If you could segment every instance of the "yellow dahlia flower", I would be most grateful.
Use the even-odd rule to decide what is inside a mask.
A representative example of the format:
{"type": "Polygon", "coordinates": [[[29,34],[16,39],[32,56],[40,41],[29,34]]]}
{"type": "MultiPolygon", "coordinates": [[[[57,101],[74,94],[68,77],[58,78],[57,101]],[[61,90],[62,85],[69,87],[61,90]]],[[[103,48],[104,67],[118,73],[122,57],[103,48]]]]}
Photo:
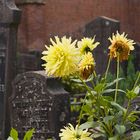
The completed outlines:
{"type": "Polygon", "coordinates": [[[44,64],[45,68],[46,71],[49,76],[52,75],[56,77],[60,77],[67,76],[76,72],[77,70],[77,65],[79,61],[79,55],[78,48],[75,47],[76,41],[72,42],[71,38],[66,38],[65,36],[61,38],[61,39],[56,36],[55,38],[56,42],[54,42],[51,38],[50,40],[52,44],[48,47],[47,45],[46,48],[48,49],[41,54],[45,55],[41,58],[47,63],[44,64]]]}
{"type": "Polygon", "coordinates": [[[81,76],[83,79],[87,79],[93,72],[95,65],[95,61],[93,57],[92,53],[89,52],[87,53],[84,55],[83,54],[83,59],[81,60],[79,64],[79,68],[81,75],[81,76]]]}
{"type": "Polygon", "coordinates": [[[113,34],[112,38],[109,38],[109,39],[111,43],[111,45],[109,47],[110,51],[109,54],[111,58],[115,58],[119,56],[119,59],[120,61],[127,60],[130,53],[130,50],[134,50],[134,44],[135,44],[133,40],[127,39],[127,35],[124,34],[126,33],[119,34],[117,31],[116,35],[113,34]]]}
{"type": "Polygon", "coordinates": [[[60,130],[61,132],[59,135],[61,139],[62,140],[94,140],[89,136],[92,135],[88,132],[86,131],[88,130],[83,130],[78,127],[78,125],[74,128],[70,123],[69,126],[65,127],[63,127],[65,128],[60,130]]]}
{"type": "Polygon", "coordinates": [[[90,38],[86,37],[87,38],[83,37],[85,38],[81,39],[82,40],[78,42],[78,47],[80,50],[81,54],[84,54],[88,52],[92,52],[94,48],[95,48],[101,43],[97,42],[95,44],[95,36],[94,38],[90,38]]]}
{"type": "Polygon", "coordinates": [[[15,140],[13,138],[9,136],[7,140],[15,140]]]}

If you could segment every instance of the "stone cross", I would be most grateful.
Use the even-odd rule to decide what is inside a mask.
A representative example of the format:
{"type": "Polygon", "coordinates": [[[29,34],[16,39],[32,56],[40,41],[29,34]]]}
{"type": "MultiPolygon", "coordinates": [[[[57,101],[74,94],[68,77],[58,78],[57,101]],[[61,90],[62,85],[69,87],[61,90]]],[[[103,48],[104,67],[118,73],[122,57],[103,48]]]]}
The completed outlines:
{"type": "Polygon", "coordinates": [[[11,82],[15,76],[16,74],[16,46],[17,28],[20,20],[21,12],[15,5],[13,0],[0,0],[0,140],[2,139],[3,140],[9,135],[10,124],[10,120],[9,114],[10,116],[9,110],[8,99],[11,93],[12,89],[11,82]]]}

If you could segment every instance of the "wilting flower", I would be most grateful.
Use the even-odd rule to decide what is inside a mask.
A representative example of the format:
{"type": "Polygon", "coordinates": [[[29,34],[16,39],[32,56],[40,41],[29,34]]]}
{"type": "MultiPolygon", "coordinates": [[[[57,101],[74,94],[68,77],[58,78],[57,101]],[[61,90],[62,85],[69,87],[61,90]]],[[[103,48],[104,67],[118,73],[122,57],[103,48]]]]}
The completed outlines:
{"type": "Polygon", "coordinates": [[[134,50],[134,44],[135,44],[133,40],[129,39],[127,39],[127,35],[124,34],[126,33],[119,34],[117,31],[116,35],[113,34],[112,38],[109,38],[109,39],[111,43],[110,47],[109,45],[110,53],[109,51],[110,58],[114,58],[119,57],[119,59],[120,61],[127,60],[130,53],[130,50],[134,50]]]}
{"type": "Polygon", "coordinates": [[[45,55],[41,58],[47,62],[44,64],[45,68],[46,71],[49,76],[52,75],[56,77],[60,77],[67,76],[76,72],[77,70],[77,65],[79,61],[79,55],[78,48],[75,47],[76,42],[75,40],[72,44],[71,42],[72,42],[71,38],[66,38],[65,36],[61,38],[61,39],[56,36],[55,38],[56,42],[54,42],[51,38],[50,40],[52,44],[53,45],[47,46],[45,47],[49,50],[43,52],[42,54],[45,55]]]}
{"type": "Polygon", "coordinates": [[[92,52],[94,48],[95,48],[101,43],[97,42],[95,44],[95,36],[94,38],[90,38],[86,37],[87,38],[83,37],[85,38],[81,39],[82,40],[78,42],[78,47],[80,50],[81,54],[84,54],[88,52],[92,52]]]}
{"type": "Polygon", "coordinates": [[[69,126],[65,127],[64,128],[64,129],[59,130],[62,132],[58,135],[61,137],[61,140],[92,140],[91,136],[90,138],[90,133],[86,131],[88,130],[83,130],[78,127],[78,125],[74,128],[70,123],[69,126]]]}
{"type": "Polygon", "coordinates": [[[9,136],[7,140],[15,140],[13,138],[9,136]]]}
{"type": "Polygon", "coordinates": [[[84,55],[83,54],[83,59],[81,60],[79,64],[79,68],[81,75],[81,76],[83,79],[87,79],[93,72],[95,65],[95,61],[93,57],[92,53],[89,52],[87,53],[84,55]]]}

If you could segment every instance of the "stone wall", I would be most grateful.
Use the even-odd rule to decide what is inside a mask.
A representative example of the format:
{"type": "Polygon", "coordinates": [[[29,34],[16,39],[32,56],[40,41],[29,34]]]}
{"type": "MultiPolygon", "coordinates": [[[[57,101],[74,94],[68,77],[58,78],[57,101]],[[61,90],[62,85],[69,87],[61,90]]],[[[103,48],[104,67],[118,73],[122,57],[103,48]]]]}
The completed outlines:
{"type": "Polygon", "coordinates": [[[60,35],[58,36],[67,35],[71,35],[77,37],[81,37],[85,25],[99,16],[106,16],[120,21],[121,25],[121,32],[125,31],[133,39],[140,42],[140,31],[139,33],[140,26],[140,22],[139,18],[140,14],[140,10],[139,6],[140,2],[139,0],[105,0],[107,1],[101,0],[21,0],[17,0],[18,7],[22,9],[22,18],[18,33],[19,35],[18,41],[19,51],[24,52],[32,50],[42,50],[44,47],[44,42],[48,42],[49,38],[55,35],[60,35]]]}

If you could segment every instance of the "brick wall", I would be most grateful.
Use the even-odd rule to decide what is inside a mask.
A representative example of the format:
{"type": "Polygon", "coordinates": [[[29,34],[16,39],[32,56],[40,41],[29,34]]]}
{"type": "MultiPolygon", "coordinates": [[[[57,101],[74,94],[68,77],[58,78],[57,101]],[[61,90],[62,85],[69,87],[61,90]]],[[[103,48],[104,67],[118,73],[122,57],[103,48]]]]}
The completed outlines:
{"type": "Polygon", "coordinates": [[[140,18],[139,20],[140,14],[140,0],[45,0],[39,1],[39,3],[35,0],[35,3],[33,3],[34,0],[31,1],[33,2],[20,3],[19,4],[20,0],[16,2],[18,6],[22,11],[22,18],[21,23],[19,27],[18,38],[18,45],[19,51],[24,52],[31,50],[42,50],[44,47],[44,43],[48,42],[49,38],[55,35],[63,36],[64,35],[81,36],[81,33],[83,28],[86,24],[94,19],[99,16],[106,16],[120,21],[121,23],[121,31],[124,31],[129,34],[129,38],[130,37],[136,41],[140,41],[140,18]]]}

